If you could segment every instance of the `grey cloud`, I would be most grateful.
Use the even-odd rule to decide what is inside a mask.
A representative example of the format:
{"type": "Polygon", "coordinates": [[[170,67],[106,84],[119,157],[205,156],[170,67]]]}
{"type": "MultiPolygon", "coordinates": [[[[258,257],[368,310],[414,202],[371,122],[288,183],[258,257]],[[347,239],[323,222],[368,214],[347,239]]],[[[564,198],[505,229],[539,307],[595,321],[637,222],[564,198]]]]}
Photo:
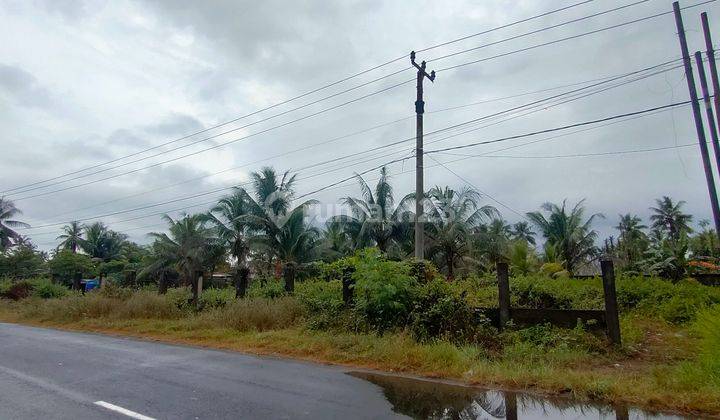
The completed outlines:
{"type": "Polygon", "coordinates": [[[53,103],[51,95],[47,89],[41,86],[35,76],[19,67],[11,65],[0,63],[0,92],[3,92],[15,102],[20,105],[28,107],[43,108],[49,108],[53,103]]]}

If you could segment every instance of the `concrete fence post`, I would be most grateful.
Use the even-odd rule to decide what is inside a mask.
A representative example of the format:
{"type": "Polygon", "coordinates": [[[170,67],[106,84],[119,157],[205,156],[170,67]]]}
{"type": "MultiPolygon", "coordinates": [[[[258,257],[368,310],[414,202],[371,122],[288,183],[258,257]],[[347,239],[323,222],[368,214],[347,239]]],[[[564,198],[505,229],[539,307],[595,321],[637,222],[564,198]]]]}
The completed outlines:
{"type": "Polygon", "coordinates": [[[508,264],[504,262],[498,262],[496,266],[499,297],[499,320],[501,330],[510,320],[510,294],[509,281],[508,264]]]}
{"type": "Polygon", "coordinates": [[[601,260],[601,267],[604,293],[605,311],[605,315],[608,335],[612,343],[619,346],[621,343],[621,338],[616,291],[614,267],[612,260],[601,260]]]}

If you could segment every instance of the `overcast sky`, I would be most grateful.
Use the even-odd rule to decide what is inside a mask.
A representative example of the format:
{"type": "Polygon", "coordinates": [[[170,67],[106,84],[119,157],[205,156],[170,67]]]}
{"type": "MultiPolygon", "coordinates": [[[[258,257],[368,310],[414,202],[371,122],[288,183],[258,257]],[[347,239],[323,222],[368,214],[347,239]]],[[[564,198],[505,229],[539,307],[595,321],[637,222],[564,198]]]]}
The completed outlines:
{"type": "MultiPolygon", "coordinates": [[[[107,165],[6,194],[24,212],[22,219],[38,228],[23,231],[45,250],[55,245],[59,227],[37,227],[141,207],[190,196],[197,197],[102,218],[113,228],[144,244],[147,231],[162,230],[158,213],[212,201],[224,193],[197,195],[247,181],[249,172],[269,164],[280,170],[299,170],[298,194],[303,194],[394,159],[412,156],[413,141],[340,160],[336,159],[414,136],[414,81],[314,116],[310,115],[414,78],[414,71],[407,70],[295,111],[287,111],[409,67],[408,57],[313,94],[210,131],[143,153],[138,152],[237,118],[418,50],[579,2],[575,0],[467,1],[93,1],[71,0],[23,1],[0,0],[0,115],[2,150],[0,190],[7,190],[135,154],[107,165]],[[237,138],[242,140],[185,158],[179,157],[237,138]]],[[[494,204],[511,223],[546,201],[573,203],[585,197],[588,211],[607,215],[595,224],[602,237],[612,234],[619,213],[635,212],[646,220],[654,200],[663,195],[687,201],[686,209],[699,220],[710,218],[708,195],[697,146],[683,147],[696,140],[690,107],[684,107],[550,139],[550,134],[458,150],[426,157],[426,185],[472,186],[484,193],[483,204],[494,204]],[[653,152],[577,157],[561,156],[668,147],[681,146],[653,152]]],[[[680,53],[672,14],[649,20],[440,72],[434,84],[425,83],[425,133],[511,108],[586,85],[596,79],[624,74],[678,58],[680,53]]],[[[426,137],[427,150],[521,134],[687,100],[688,92],[681,68],[570,102],[502,116],[426,137]]],[[[428,71],[474,61],[671,10],[670,0],[651,0],[619,11],[438,60],[431,59],[632,3],[636,1],[597,0],[558,13],[417,54],[428,61],[428,71]]],[[[720,40],[720,5],[712,3],[683,11],[691,49],[702,49],[699,12],[708,11],[716,40],[720,40]]],[[[410,159],[389,166],[397,199],[414,189],[414,160],[410,159]]],[[[337,204],[339,197],[359,194],[355,181],[312,195],[326,204],[337,204]]],[[[199,205],[185,211],[203,211],[209,206],[199,205]]],[[[364,177],[374,182],[375,172],[364,177]]]]}

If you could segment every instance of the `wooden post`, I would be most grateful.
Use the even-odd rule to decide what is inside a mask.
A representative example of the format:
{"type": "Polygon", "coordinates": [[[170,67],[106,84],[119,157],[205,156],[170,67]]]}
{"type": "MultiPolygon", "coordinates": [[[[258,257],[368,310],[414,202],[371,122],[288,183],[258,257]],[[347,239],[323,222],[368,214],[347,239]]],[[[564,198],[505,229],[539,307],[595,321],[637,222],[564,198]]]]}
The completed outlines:
{"type": "Polygon", "coordinates": [[[516,394],[512,393],[504,392],[505,412],[505,420],[518,420],[517,405],[517,398],[516,394]]]}
{"type": "Polygon", "coordinates": [[[347,267],[343,269],[342,286],[343,301],[346,306],[352,305],[354,298],[353,294],[354,290],[354,281],[352,275],[354,271],[354,267],[347,267]]]}
{"type": "Polygon", "coordinates": [[[615,280],[614,266],[612,260],[601,260],[601,267],[604,291],[605,315],[608,335],[612,343],[619,346],[621,343],[621,337],[617,302],[615,280]]]}
{"type": "Polygon", "coordinates": [[[629,411],[627,407],[628,406],[616,406],[615,409],[615,414],[616,420],[629,420],[629,411]]]}
{"type": "Polygon", "coordinates": [[[499,315],[500,327],[501,329],[505,327],[506,323],[510,321],[510,290],[509,285],[508,264],[504,262],[498,262],[496,266],[497,274],[499,297],[499,315]]]}

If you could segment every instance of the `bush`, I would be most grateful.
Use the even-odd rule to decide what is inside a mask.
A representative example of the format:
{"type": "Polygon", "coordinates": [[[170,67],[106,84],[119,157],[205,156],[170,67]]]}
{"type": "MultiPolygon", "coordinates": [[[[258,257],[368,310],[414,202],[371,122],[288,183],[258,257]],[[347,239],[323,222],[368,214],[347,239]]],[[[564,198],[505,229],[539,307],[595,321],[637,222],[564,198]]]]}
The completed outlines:
{"type": "Polygon", "coordinates": [[[539,276],[519,276],[511,279],[510,284],[513,304],[521,307],[559,309],[603,309],[604,303],[601,279],[577,279],[557,278],[553,279],[539,276]]]}
{"type": "Polygon", "coordinates": [[[50,280],[43,279],[34,284],[34,288],[32,292],[32,296],[38,297],[44,299],[50,299],[61,298],[68,295],[70,292],[65,286],[57,284],[53,284],[50,280]]]}
{"type": "Polygon", "coordinates": [[[720,288],[705,286],[693,280],[686,280],[675,283],[663,279],[639,277],[621,278],[617,283],[618,304],[624,309],[635,309],[641,312],[652,316],[656,316],[669,322],[677,324],[694,320],[698,312],[713,305],[720,304],[720,288]]]}
{"type": "Polygon", "coordinates": [[[281,297],[286,295],[283,280],[270,279],[272,280],[260,281],[254,281],[247,290],[247,297],[272,299],[281,297]]]}
{"type": "Polygon", "coordinates": [[[343,325],[344,304],[342,297],[342,282],[338,280],[327,281],[317,280],[310,280],[299,283],[296,287],[295,294],[298,300],[304,307],[308,316],[308,326],[313,329],[327,329],[333,327],[337,327],[343,325]]]}
{"type": "Polygon", "coordinates": [[[407,325],[410,313],[414,306],[414,301],[417,290],[417,280],[409,275],[409,267],[404,264],[382,259],[376,250],[370,249],[360,254],[353,277],[355,281],[355,314],[363,320],[368,328],[381,332],[394,328],[407,325]]]}
{"type": "Polygon", "coordinates": [[[443,280],[435,279],[420,287],[411,317],[410,329],[413,335],[417,340],[422,341],[438,338],[458,343],[476,342],[484,332],[489,331],[489,321],[476,315],[465,299],[464,294],[458,294],[454,292],[448,283],[443,280]]]}
{"type": "Polygon", "coordinates": [[[192,298],[192,292],[190,287],[180,287],[176,288],[169,288],[164,296],[170,302],[177,308],[181,310],[188,310],[192,309],[190,302],[192,298]]]}
{"type": "Polygon", "coordinates": [[[0,297],[9,299],[16,300],[24,299],[30,296],[33,286],[30,281],[25,280],[15,281],[16,282],[9,281],[5,281],[0,291],[0,297]]]}
{"type": "Polygon", "coordinates": [[[200,297],[200,305],[203,310],[220,308],[224,307],[235,300],[235,289],[231,288],[211,288],[203,290],[203,291],[200,297]]]}
{"type": "Polygon", "coordinates": [[[214,310],[202,315],[200,322],[205,322],[215,326],[221,326],[240,331],[263,331],[287,328],[297,325],[303,315],[302,305],[293,297],[281,297],[276,299],[258,298],[249,298],[238,300],[221,309],[214,310]]]}

